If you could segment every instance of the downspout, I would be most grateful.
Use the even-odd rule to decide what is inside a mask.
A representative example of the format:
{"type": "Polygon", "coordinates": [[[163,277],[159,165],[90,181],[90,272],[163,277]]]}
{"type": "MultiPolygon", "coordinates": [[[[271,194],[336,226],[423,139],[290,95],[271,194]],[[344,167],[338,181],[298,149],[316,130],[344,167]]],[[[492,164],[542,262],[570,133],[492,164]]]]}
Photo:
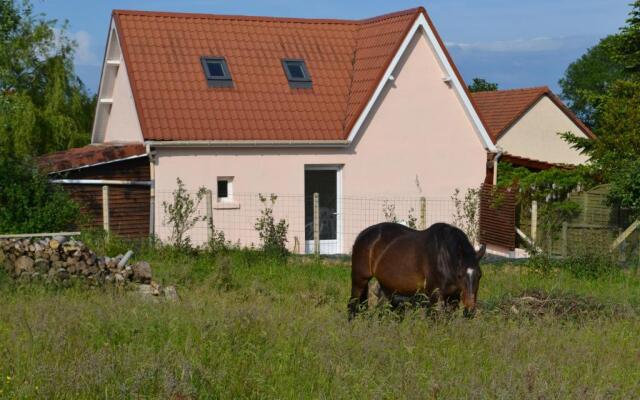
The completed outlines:
{"type": "Polygon", "coordinates": [[[493,186],[497,185],[498,171],[498,164],[499,160],[503,154],[503,149],[502,151],[499,147],[498,150],[494,158],[493,163],[493,186]]]}
{"type": "Polygon", "coordinates": [[[150,206],[149,223],[149,234],[152,239],[155,235],[155,163],[153,154],[151,150],[151,145],[147,143],[146,146],[146,151],[148,155],[149,159],[150,183],[150,200],[149,208],[150,206]]]}

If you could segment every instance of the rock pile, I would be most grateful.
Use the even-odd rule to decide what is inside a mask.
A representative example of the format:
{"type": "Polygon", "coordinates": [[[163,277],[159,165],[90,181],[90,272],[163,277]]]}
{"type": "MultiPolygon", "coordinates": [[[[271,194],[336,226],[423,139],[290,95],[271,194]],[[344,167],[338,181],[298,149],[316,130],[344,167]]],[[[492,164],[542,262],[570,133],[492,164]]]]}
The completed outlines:
{"type": "Polygon", "coordinates": [[[128,281],[143,284],[151,284],[151,268],[148,263],[143,261],[130,265],[128,262],[132,252],[114,257],[99,257],[82,242],[61,236],[50,238],[0,239],[0,265],[4,267],[8,274],[17,279],[40,279],[64,281],[75,278],[83,277],[88,283],[96,286],[108,283],[119,285],[125,285],[128,281]]]}

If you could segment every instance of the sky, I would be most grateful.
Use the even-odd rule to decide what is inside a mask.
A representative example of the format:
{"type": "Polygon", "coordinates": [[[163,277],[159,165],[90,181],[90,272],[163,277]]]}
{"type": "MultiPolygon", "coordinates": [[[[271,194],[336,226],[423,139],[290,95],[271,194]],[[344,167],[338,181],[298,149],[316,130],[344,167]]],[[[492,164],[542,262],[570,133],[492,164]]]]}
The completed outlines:
{"type": "Polygon", "coordinates": [[[97,91],[111,9],[127,9],[293,17],[359,19],[418,6],[426,8],[467,83],[477,76],[499,84],[501,89],[548,85],[555,91],[559,91],[558,81],[568,66],[603,37],[616,32],[625,23],[631,0],[349,0],[134,0],[33,0],[36,12],[44,13],[49,18],[69,22],[69,34],[78,44],[75,62],[78,75],[92,92],[97,91]]]}

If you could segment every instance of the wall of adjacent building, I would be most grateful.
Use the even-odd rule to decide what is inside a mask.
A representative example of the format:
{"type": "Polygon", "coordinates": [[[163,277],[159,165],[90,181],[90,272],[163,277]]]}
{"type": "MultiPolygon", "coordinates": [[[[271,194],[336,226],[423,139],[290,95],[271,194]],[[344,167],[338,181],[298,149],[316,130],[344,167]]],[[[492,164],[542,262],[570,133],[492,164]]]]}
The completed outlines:
{"type": "Polygon", "coordinates": [[[535,105],[499,139],[497,145],[506,152],[513,155],[546,162],[577,165],[584,163],[589,159],[574,149],[557,134],[561,132],[570,132],[578,136],[587,137],[582,131],[552,100],[545,96],[535,105]]]}

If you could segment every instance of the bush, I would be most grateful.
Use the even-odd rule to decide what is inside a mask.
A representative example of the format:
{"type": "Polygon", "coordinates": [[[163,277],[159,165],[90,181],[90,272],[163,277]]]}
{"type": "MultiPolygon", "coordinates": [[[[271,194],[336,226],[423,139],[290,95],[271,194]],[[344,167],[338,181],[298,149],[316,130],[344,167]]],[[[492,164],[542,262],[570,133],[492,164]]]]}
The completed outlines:
{"type": "Polygon", "coordinates": [[[556,270],[563,270],[568,272],[577,278],[584,279],[597,279],[609,276],[616,276],[621,270],[614,255],[606,251],[600,251],[596,249],[589,249],[585,247],[577,251],[573,251],[566,257],[562,259],[552,257],[545,253],[535,255],[528,260],[527,265],[534,270],[546,274],[550,273],[556,270]]]}
{"type": "Polygon", "coordinates": [[[79,219],[80,208],[61,187],[50,183],[47,176],[39,171],[33,162],[29,160],[18,160],[1,157],[0,162],[0,233],[32,233],[66,231],[75,227],[79,219]]]}
{"type": "Polygon", "coordinates": [[[417,218],[414,214],[415,210],[413,207],[409,208],[406,220],[400,220],[396,213],[396,207],[394,203],[391,203],[385,200],[383,204],[383,213],[385,221],[388,222],[399,223],[413,229],[417,229],[417,218]]]}
{"type": "Polygon", "coordinates": [[[211,237],[208,241],[207,246],[207,250],[212,253],[226,252],[234,247],[231,241],[226,239],[224,231],[216,229],[215,225],[208,221],[209,228],[211,233],[212,233],[211,237]]]}
{"type": "Polygon", "coordinates": [[[621,269],[617,264],[614,256],[608,253],[581,252],[583,253],[573,254],[562,262],[563,268],[567,270],[577,278],[596,279],[608,276],[613,276],[619,273],[621,269]]]}
{"type": "Polygon", "coordinates": [[[286,247],[288,227],[288,223],[283,218],[276,224],[273,214],[273,208],[278,197],[272,193],[268,199],[260,193],[259,197],[264,206],[260,217],[258,217],[255,224],[255,228],[258,232],[262,243],[262,248],[264,252],[280,255],[287,255],[288,251],[286,247]]]}
{"type": "Polygon", "coordinates": [[[196,215],[198,207],[206,193],[206,189],[202,186],[194,196],[188,192],[180,178],[177,178],[177,189],[172,192],[173,200],[170,204],[164,200],[162,204],[165,216],[164,224],[171,226],[172,233],[170,239],[172,244],[179,250],[187,250],[191,249],[191,240],[187,233],[192,228],[200,221],[204,221],[206,217],[196,215]]]}
{"type": "Polygon", "coordinates": [[[455,207],[455,211],[453,215],[453,224],[463,231],[468,237],[471,243],[475,245],[479,239],[479,225],[480,203],[480,190],[475,188],[470,188],[464,193],[464,197],[460,199],[461,193],[457,187],[451,197],[455,207]]]}

